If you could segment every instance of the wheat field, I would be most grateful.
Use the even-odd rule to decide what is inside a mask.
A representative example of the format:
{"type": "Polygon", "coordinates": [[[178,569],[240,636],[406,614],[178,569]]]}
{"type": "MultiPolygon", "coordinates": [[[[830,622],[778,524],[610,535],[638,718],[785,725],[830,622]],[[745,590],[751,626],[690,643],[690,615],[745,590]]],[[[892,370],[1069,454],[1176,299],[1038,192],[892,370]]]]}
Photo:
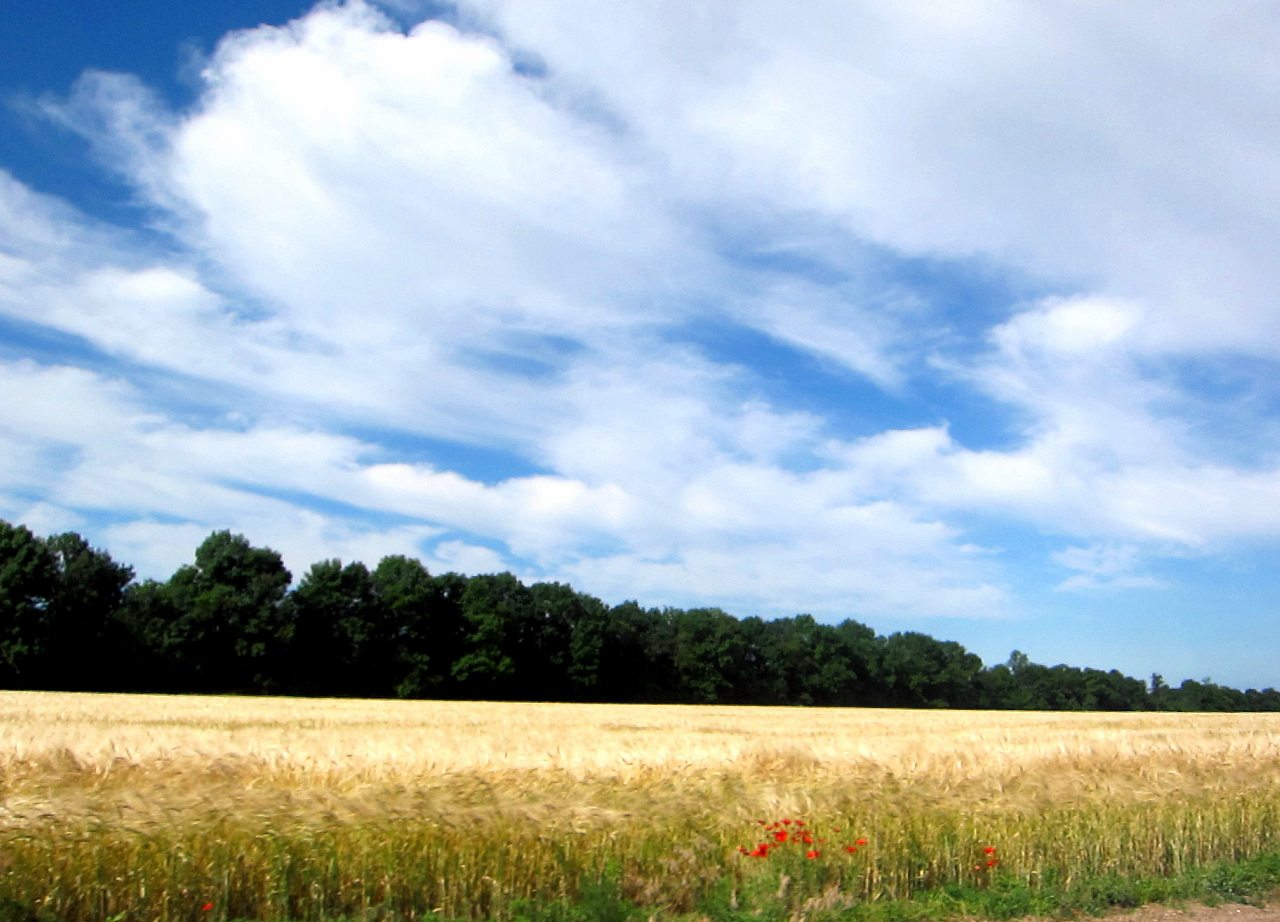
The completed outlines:
{"type": "Polygon", "coordinates": [[[899,898],[953,882],[981,883],[996,874],[1063,885],[1091,873],[1164,874],[1280,848],[1280,715],[1075,714],[145,696],[4,692],[0,694],[0,896],[62,920],[504,918],[526,899],[572,899],[584,883],[611,877],[625,895],[660,918],[690,911],[709,893],[774,893],[798,919],[809,909],[899,898]],[[793,849],[776,845],[782,818],[804,825],[806,844],[793,849]]]}

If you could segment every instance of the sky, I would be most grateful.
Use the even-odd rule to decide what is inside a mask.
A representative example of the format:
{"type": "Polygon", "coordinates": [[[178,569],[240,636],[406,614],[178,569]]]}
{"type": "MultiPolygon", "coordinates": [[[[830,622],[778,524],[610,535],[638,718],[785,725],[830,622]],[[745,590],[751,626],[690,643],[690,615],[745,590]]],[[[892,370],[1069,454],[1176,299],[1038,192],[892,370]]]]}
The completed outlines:
{"type": "Polygon", "coordinates": [[[212,530],[230,529],[281,553],[297,580],[317,560],[416,555],[434,572],[513,572],[526,581],[559,580],[612,603],[721,607],[737,616],[855,618],[883,634],[911,630],[962,643],[991,666],[1018,648],[1035,661],[1251,687],[1280,686],[1280,177],[1280,22],[1271,3],[1186,0],[1058,3],[968,2],[515,0],[173,3],[168,0],[7,0],[0,36],[0,517],[46,535],[74,529],[146,578],[166,579],[212,530]]]}

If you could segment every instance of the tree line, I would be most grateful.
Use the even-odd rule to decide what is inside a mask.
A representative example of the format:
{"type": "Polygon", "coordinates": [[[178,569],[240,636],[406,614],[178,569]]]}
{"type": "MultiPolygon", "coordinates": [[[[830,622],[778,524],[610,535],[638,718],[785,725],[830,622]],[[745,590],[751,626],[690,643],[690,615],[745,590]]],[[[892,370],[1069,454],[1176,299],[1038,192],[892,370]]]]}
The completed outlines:
{"type": "Polygon", "coordinates": [[[737,618],[717,608],[645,608],[633,600],[613,606],[556,581],[525,585],[512,574],[433,574],[415,557],[387,555],[371,571],[364,564],[327,560],[313,564],[295,585],[279,554],[228,531],[213,532],[167,581],[136,581],[133,570],[72,532],[40,538],[25,527],[0,520],[0,687],[16,689],[567,701],[1074,710],[1280,711],[1280,691],[1241,691],[1205,681],[1170,687],[1156,674],[1147,683],[1112,671],[1036,664],[1015,650],[1008,662],[989,667],[959,644],[911,631],[882,636],[854,619],[828,626],[805,614],[779,619],[737,618]]]}

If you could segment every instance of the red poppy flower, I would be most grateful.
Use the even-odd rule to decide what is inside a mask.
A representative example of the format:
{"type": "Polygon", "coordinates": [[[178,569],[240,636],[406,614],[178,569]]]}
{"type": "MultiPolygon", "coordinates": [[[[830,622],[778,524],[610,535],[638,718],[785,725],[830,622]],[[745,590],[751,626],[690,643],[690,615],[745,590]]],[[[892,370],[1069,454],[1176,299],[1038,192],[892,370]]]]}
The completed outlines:
{"type": "Polygon", "coordinates": [[[785,825],[791,825],[793,821],[792,820],[788,818],[784,818],[781,822],[785,825]]]}
{"type": "Polygon", "coordinates": [[[999,859],[992,859],[986,862],[986,868],[993,868],[999,864],[999,859]]]}
{"type": "Polygon", "coordinates": [[[855,844],[860,847],[866,846],[868,844],[868,840],[864,838],[860,838],[856,840],[855,844]]]}
{"type": "Polygon", "coordinates": [[[996,852],[996,848],[993,846],[987,846],[983,848],[984,854],[988,855],[992,855],[996,852]]]}
{"type": "Polygon", "coordinates": [[[774,838],[776,842],[782,843],[787,841],[788,837],[788,833],[784,830],[779,830],[774,834],[774,838]]]}
{"type": "Polygon", "coordinates": [[[816,850],[810,850],[806,852],[806,859],[814,859],[818,858],[820,853],[816,850]]]}
{"type": "Polygon", "coordinates": [[[768,845],[764,843],[760,843],[750,854],[751,857],[760,858],[765,858],[768,854],[768,845]]]}
{"type": "Polygon", "coordinates": [[[850,845],[846,845],[844,848],[847,853],[852,854],[856,854],[857,850],[857,847],[850,845]]]}
{"type": "Polygon", "coordinates": [[[201,911],[208,912],[213,910],[214,906],[213,902],[205,902],[201,907],[201,911]]]}

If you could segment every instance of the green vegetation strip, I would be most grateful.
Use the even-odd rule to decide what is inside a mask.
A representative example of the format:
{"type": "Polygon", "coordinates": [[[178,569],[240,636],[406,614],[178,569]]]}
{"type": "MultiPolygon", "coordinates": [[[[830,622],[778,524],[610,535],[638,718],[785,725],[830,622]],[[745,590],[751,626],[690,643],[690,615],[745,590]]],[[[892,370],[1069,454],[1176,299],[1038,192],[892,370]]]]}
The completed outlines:
{"type": "MultiPolygon", "coordinates": [[[[659,911],[626,898],[621,872],[614,866],[598,879],[582,881],[572,896],[514,901],[503,915],[512,922],[628,922],[659,919],[681,922],[925,922],[972,918],[1006,920],[1034,916],[1064,919],[1135,908],[1152,903],[1175,905],[1236,903],[1261,906],[1280,889],[1280,850],[1239,861],[1217,863],[1168,876],[1152,877],[1099,873],[1075,878],[1070,884],[1050,874],[1034,886],[1016,875],[998,872],[982,885],[954,883],[917,892],[908,898],[858,902],[851,905],[824,906],[822,896],[798,904],[786,896],[793,878],[784,871],[757,880],[744,890],[729,876],[712,884],[689,912],[659,911]]],[[[467,918],[427,912],[406,914],[382,907],[370,907],[362,913],[296,917],[334,922],[428,918],[457,922],[467,918]]],[[[8,897],[0,897],[0,922],[64,922],[61,916],[8,897]]],[[[228,922],[261,922],[260,917],[228,915],[202,903],[189,912],[177,912],[164,918],[222,919],[228,922]]],[[[122,912],[97,918],[119,922],[137,917],[122,912]]]]}
{"type": "Polygon", "coordinates": [[[852,618],[831,626],[804,614],[786,618],[735,617],[718,608],[644,608],[632,601],[613,606],[562,583],[523,584],[514,574],[430,574],[418,559],[392,554],[373,567],[330,560],[314,563],[294,586],[280,554],[227,531],[214,532],[195,550],[194,559],[163,582],[133,580],[133,571],[73,532],[41,538],[25,527],[0,520],[0,614],[0,688],[27,689],[510,700],[1117,711],[1280,711],[1280,690],[1235,689],[1190,679],[1170,688],[1158,674],[1144,681],[1110,670],[1036,664],[1015,650],[1006,664],[987,665],[960,644],[909,631],[883,636],[852,618]]]}
{"type": "Polygon", "coordinates": [[[0,922],[90,922],[136,920],[298,922],[431,919],[577,920],[628,919],[899,920],[969,916],[1066,915],[1154,901],[1207,899],[1250,900],[1280,886],[1280,823],[1275,799],[1240,798],[1228,800],[1012,811],[982,816],[954,810],[891,814],[882,803],[874,815],[845,802],[828,823],[775,820],[718,828],[710,816],[632,821],[583,829],[549,823],[537,828],[494,820],[453,825],[401,819],[393,823],[318,822],[288,828],[281,817],[129,832],[108,826],[32,830],[0,839],[0,922]]]}
{"type": "MultiPolygon", "coordinates": [[[[1219,863],[1167,877],[1129,877],[1106,873],[1076,878],[1070,885],[1050,875],[1036,887],[1013,875],[996,873],[985,886],[951,884],[916,893],[910,898],[856,903],[852,906],[823,907],[817,899],[807,907],[790,905],[776,893],[762,889],[745,897],[723,884],[701,901],[695,911],[661,918],[705,922],[781,922],[802,919],[808,922],[939,922],[957,919],[1009,920],[1033,916],[1063,919],[1104,914],[1154,903],[1175,905],[1237,903],[1260,906],[1280,889],[1280,852],[1273,852],[1242,861],[1219,863]]],[[[652,911],[623,899],[616,879],[584,887],[578,899],[519,905],[511,918],[517,922],[623,922],[655,918],[652,911]]]]}

